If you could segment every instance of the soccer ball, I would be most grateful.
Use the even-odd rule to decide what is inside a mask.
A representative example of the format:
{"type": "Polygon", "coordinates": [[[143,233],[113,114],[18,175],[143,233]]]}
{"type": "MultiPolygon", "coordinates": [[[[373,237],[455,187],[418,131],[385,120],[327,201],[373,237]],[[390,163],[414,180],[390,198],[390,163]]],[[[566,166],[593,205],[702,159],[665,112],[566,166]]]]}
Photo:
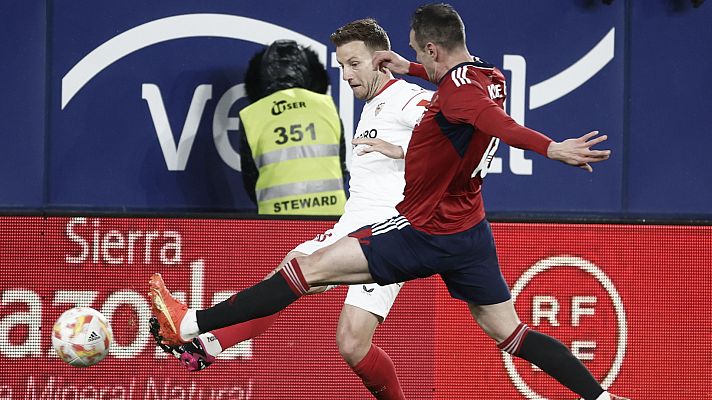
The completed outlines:
{"type": "Polygon", "coordinates": [[[87,307],[76,307],[66,311],[58,318],[53,327],[52,338],[52,344],[60,359],[75,367],[86,367],[91,366],[99,362],[108,354],[113,335],[111,328],[105,317],[97,310],[87,307]]]}

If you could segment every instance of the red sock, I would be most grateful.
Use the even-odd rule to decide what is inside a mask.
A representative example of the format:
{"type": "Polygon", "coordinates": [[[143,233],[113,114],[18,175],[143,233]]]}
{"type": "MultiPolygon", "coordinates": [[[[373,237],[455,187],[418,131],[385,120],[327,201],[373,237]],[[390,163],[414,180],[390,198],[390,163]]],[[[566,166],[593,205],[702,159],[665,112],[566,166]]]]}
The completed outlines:
{"type": "Polygon", "coordinates": [[[269,316],[259,318],[251,320],[215,330],[211,332],[219,342],[223,351],[241,342],[258,336],[265,332],[276,320],[279,314],[278,312],[269,316]]]}
{"type": "Polygon", "coordinates": [[[366,388],[373,394],[376,399],[383,400],[404,400],[405,398],[396,373],[394,365],[390,357],[380,348],[372,343],[370,350],[362,360],[352,369],[362,380],[366,388]]]}

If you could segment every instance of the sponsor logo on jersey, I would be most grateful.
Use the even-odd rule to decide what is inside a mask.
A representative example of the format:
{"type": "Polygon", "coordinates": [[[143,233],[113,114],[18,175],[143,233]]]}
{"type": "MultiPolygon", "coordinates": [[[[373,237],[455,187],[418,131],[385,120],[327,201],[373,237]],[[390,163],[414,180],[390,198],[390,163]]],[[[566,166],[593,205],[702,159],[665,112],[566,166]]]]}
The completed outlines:
{"type": "MultiPolygon", "coordinates": [[[[378,133],[377,129],[373,128],[374,129],[370,129],[363,131],[363,132],[356,135],[354,139],[367,138],[373,139],[378,137],[378,133]]],[[[357,147],[356,145],[352,145],[352,149],[357,147]]]]}
{"type": "Polygon", "coordinates": [[[505,93],[501,84],[491,84],[487,86],[489,97],[494,100],[499,98],[503,98],[505,97],[505,93]]]}

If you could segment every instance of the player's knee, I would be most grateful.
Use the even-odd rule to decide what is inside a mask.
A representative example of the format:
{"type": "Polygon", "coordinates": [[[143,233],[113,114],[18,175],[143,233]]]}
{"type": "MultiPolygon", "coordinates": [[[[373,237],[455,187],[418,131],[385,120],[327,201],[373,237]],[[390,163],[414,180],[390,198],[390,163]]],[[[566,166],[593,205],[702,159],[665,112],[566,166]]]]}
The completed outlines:
{"type": "Polygon", "coordinates": [[[264,277],[263,280],[266,280],[272,277],[281,270],[283,269],[286,263],[297,257],[304,256],[305,256],[305,254],[301,252],[295,251],[290,251],[284,258],[280,264],[273,270],[264,277]]]}
{"type": "Polygon", "coordinates": [[[330,278],[333,272],[329,271],[330,267],[325,261],[324,253],[320,250],[313,253],[307,256],[302,256],[295,258],[304,277],[309,284],[313,286],[319,286],[330,278]]]}
{"type": "Polygon", "coordinates": [[[520,321],[512,305],[508,302],[497,305],[483,306],[469,305],[471,313],[482,330],[492,339],[498,344],[505,340],[516,330],[519,325],[520,321]]]}
{"type": "Polygon", "coordinates": [[[317,251],[309,255],[299,255],[296,259],[302,271],[313,269],[318,266],[321,261],[322,257],[321,252],[317,251]]]}
{"type": "Polygon", "coordinates": [[[510,335],[510,332],[506,330],[498,329],[500,330],[494,329],[484,329],[483,327],[483,330],[494,342],[498,344],[502,342],[507,339],[510,335]]]}
{"type": "Polygon", "coordinates": [[[349,365],[353,367],[358,364],[370,348],[371,344],[370,340],[362,337],[359,335],[347,330],[338,330],[336,336],[337,346],[342,357],[349,365]]]}

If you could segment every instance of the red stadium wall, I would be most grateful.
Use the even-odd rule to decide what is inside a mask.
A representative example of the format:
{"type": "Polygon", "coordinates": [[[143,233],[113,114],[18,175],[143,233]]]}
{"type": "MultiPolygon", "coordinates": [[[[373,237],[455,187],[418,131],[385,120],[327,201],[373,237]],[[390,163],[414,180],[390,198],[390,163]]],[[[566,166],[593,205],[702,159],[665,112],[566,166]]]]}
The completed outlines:
{"type": "MultiPolygon", "coordinates": [[[[221,362],[200,373],[189,373],[155,349],[148,333],[149,306],[145,294],[150,273],[160,271],[172,289],[180,292],[193,307],[204,307],[261,279],[295,245],[326,229],[332,222],[310,221],[0,217],[0,257],[3,272],[0,296],[0,399],[361,399],[370,397],[340,358],[334,340],[335,327],[345,292],[343,288],[300,300],[287,310],[267,333],[230,351],[221,362]],[[61,312],[77,304],[97,308],[110,318],[116,339],[109,357],[94,367],[79,369],[65,365],[52,353],[49,331],[61,312]]],[[[525,323],[561,339],[615,392],[639,399],[712,398],[712,313],[709,300],[712,293],[712,227],[688,226],[577,225],[494,223],[493,227],[504,275],[516,296],[516,307],[525,323]]],[[[476,327],[463,304],[451,299],[438,277],[407,283],[385,324],[377,332],[375,341],[393,357],[408,399],[572,399],[576,396],[562,389],[542,373],[529,365],[504,357],[476,327]]]]}

